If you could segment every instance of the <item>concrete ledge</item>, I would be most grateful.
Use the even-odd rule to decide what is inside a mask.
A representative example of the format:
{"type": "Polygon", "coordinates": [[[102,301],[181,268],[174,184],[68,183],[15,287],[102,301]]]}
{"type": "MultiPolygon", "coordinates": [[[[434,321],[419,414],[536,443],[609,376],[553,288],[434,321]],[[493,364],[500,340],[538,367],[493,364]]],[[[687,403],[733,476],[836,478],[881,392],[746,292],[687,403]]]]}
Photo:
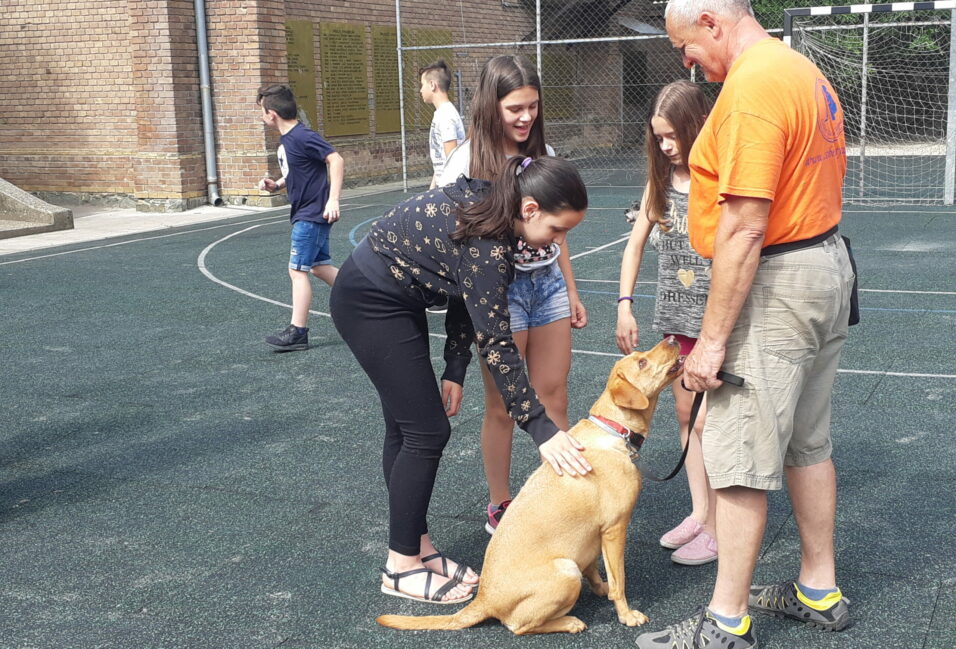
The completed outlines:
{"type": "Polygon", "coordinates": [[[4,220],[0,219],[0,239],[5,239],[59,230],[68,229],[52,224],[24,221],[4,220]]]}
{"type": "Polygon", "coordinates": [[[20,189],[7,181],[0,179],[0,221],[4,222],[4,226],[0,229],[0,238],[5,238],[58,230],[68,230],[74,227],[72,210],[50,204],[20,189]],[[23,223],[22,227],[16,224],[23,223]]]}

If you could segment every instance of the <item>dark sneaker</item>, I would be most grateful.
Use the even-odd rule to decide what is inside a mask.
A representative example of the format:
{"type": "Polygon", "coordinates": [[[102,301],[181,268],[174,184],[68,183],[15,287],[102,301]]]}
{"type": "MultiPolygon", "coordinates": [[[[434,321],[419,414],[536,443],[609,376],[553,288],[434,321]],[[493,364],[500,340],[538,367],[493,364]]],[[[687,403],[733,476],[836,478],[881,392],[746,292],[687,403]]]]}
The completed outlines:
{"type": "Polygon", "coordinates": [[[305,350],[309,348],[308,339],[308,328],[302,333],[298,333],[298,328],[290,324],[288,327],[274,335],[268,336],[264,341],[276,349],[276,351],[288,351],[305,350]]]}
{"type": "Polygon", "coordinates": [[[815,628],[830,631],[841,631],[849,625],[849,600],[843,597],[840,589],[818,601],[809,599],[799,590],[794,582],[783,583],[763,586],[751,586],[749,598],[749,606],[759,611],[798,621],[815,628]]]}
{"type": "Polygon", "coordinates": [[[756,649],[758,644],[754,636],[750,617],[746,615],[739,629],[728,630],[705,612],[707,608],[702,608],[698,613],[683,621],[670,626],[659,632],[640,634],[635,641],[639,649],[702,649],[706,647],[712,649],[756,649]]]}
{"type": "Polygon", "coordinates": [[[498,505],[489,504],[487,507],[487,521],[485,525],[485,529],[489,535],[493,535],[495,530],[500,522],[507,508],[510,504],[512,500],[507,500],[498,505]]]}

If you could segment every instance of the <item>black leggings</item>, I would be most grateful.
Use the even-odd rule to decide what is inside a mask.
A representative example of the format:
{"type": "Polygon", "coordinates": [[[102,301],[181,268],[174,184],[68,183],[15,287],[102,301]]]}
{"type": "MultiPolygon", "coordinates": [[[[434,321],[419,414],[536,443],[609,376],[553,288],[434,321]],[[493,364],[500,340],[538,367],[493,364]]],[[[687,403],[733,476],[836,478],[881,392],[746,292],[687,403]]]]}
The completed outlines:
{"type": "Polygon", "coordinates": [[[389,548],[404,555],[414,556],[420,553],[420,537],[427,532],[426,516],[441,455],[450,437],[450,425],[442,403],[440,389],[432,366],[425,310],[427,303],[409,296],[392,277],[367,277],[350,257],[341,268],[332,289],[330,304],[334,324],[379,393],[385,421],[383,469],[389,496],[389,548]]]}

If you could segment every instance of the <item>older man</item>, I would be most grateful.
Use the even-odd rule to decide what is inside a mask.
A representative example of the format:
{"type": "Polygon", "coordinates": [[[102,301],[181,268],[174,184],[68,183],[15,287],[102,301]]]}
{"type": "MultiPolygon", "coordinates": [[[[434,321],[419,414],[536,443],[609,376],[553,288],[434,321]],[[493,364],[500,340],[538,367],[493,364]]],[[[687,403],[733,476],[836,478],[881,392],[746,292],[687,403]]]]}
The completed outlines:
{"type": "Polygon", "coordinates": [[[836,585],[833,540],[837,483],[831,456],[830,423],[831,391],[846,334],[853,275],[845,246],[836,231],[841,215],[841,196],[846,160],[842,107],[832,86],[811,61],[770,36],[754,18],[749,0],[670,0],[666,12],[667,33],[688,67],[700,65],[708,80],[725,84],[691,152],[689,231],[692,245],[702,256],[712,258],[712,285],[698,343],[686,360],[684,382],[691,390],[709,390],[709,407],[702,443],[708,477],[717,494],[718,573],[710,602],[691,618],[658,632],[638,636],[639,648],[729,646],[739,649],[756,645],[747,605],[829,630],[842,630],[849,622],[847,603],[836,585]],[[766,523],[768,490],[781,489],[785,475],[801,540],[801,568],[796,579],[769,586],[750,586],[766,523]],[[723,384],[715,377],[720,368],[745,378],[743,388],[723,384]]]}

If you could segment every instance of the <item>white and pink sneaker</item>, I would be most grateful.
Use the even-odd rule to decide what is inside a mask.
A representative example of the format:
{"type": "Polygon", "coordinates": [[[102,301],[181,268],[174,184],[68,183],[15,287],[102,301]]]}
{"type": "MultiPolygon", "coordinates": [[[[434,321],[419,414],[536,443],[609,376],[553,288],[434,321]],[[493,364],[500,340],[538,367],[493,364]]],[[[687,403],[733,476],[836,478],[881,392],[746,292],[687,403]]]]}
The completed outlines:
{"type": "Polygon", "coordinates": [[[663,535],[660,540],[660,545],[665,548],[673,550],[678,548],[692,541],[700,532],[704,527],[689,515],[680,524],[663,535]]]}
{"type": "Polygon", "coordinates": [[[717,542],[712,536],[705,531],[700,531],[694,539],[673,552],[671,556],[672,561],[679,564],[692,566],[701,565],[714,561],[718,558],[717,549],[717,542]]]}

